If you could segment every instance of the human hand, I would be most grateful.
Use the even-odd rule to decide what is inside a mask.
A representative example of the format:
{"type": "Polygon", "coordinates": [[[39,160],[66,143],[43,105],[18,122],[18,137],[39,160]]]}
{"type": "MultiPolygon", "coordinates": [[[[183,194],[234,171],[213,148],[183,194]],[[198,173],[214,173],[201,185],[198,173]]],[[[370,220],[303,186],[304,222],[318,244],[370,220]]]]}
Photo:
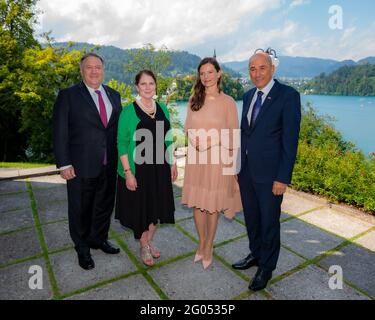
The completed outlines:
{"type": "Polygon", "coordinates": [[[279,196],[285,193],[287,186],[288,185],[280,182],[274,181],[272,191],[275,196],[279,196]]]}
{"type": "Polygon", "coordinates": [[[194,145],[196,150],[199,151],[199,139],[200,138],[196,137],[194,145]]]}
{"type": "Polygon", "coordinates": [[[136,191],[137,187],[137,181],[133,174],[129,171],[129,173],[126,173],[126,186],[128,190],[132,191],[136,191]]]}
{"type": "Polygon", "coordinates": [[[70,167],[65,169],[61,171],[60,170],[60,175],[63,179],[68,180],[70,180],[76,177],[74,167],[72,166],[70,167]]]}
{"type": "Polygon", "coordinates": [[[211,143],[206,141],[204,144],[203,142],[200,146],[199,139],[197,139],[195,145],[196,150],[199,151],[205,151],[211,148],[211,143]]]}
{"type": "Polygon", "coordinates": [[[172,182],[173,182],[177,179],[178,175],[177,165],[175,164],[173,164],[171,168],[171,172],[172,182]]]}

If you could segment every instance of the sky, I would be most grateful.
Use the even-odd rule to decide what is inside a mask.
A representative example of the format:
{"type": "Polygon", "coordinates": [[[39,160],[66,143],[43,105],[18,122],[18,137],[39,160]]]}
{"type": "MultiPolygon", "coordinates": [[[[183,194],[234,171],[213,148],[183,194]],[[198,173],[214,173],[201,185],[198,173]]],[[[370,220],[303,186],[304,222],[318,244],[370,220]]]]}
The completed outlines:
{"type": "Polygon", "coordinates": [[[86,42],[103,45],[112,45],[123,49],[139,48],[150,42],[158,48],[164,46],[172,50],[184,50],[202,57],[212,56],[215,48],[218,60],[222,62],[247,60],[256,49],[272,47],[280,55],[327,58],[338,60],[352,59],[356,61],[369,56],[375,56],[375,2],[371,0],[198,0],[39,0],[37,6],[40,11],[37,33],[52,31],[51,35],[57,42],[64,41],[86,42]]]}

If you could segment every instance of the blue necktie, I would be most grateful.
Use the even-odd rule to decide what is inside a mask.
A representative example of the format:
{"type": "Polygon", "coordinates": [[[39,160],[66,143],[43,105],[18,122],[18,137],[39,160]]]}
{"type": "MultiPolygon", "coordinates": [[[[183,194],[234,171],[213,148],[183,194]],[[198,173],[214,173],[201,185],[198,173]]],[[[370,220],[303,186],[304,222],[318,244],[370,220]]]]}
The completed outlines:
{"type": "Polygon", "coordinates": [[[257,98],[253,107],[251,115],[251,120],[250,127],[252,128],[259,113],[260,109],[262,105],[262,97],[263,93],[262,91],[258,91],[257,94],[257,98]]]}

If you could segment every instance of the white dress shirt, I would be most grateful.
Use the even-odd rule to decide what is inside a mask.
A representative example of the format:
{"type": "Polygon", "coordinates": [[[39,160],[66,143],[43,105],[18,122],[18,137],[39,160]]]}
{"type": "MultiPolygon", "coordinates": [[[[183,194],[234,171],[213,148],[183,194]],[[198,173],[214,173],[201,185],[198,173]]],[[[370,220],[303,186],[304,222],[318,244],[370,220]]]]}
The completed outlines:
{"type": "Polygon", "coordinates": [[[101,84],[98,89],[94,89],[90,87],[85,83],[86,86],[95,103],[96,106],[99,113],[100,114],[99,100],[98,95],[95,91],[98,90],[101,92],[106,109],[107,116],[107,120],[109,121],[112,111],[112,105],[107,95],[105,90],[101,84]]]}

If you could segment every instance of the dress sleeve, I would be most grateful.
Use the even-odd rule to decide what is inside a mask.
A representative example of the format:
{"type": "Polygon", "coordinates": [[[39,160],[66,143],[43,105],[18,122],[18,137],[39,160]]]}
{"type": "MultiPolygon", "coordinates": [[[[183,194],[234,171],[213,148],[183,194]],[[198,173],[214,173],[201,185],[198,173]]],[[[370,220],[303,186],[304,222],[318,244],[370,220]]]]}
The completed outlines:
{"type": "Polygon", "coordinates": [[[129,146],[130,140],[130,134],[127,129],[128,129],[127,120],[127,113],[126,106],[122,111],[120,115],[118,125],[117,140],[117,144],[118,152],[119,156],[128,155],[129,146]]]}
{"type": "Polygon", "coordinates": [[[193,111],[191,109],[190,104],[190,100],[187,107],[187,115],[186,117],[184,130],[189,140],[189,142],[195,149],[196,145],[196,136],[197,138],[195,131],[192,126],[192,115],[193,111]]]}
{"type": "Polygon", "coordinates": [[[238,113],[236,104],[234,100],[232,99],[231,98],[226,109],[226,127],[222,134],[222,141],[221,143],[223,147],[228,149],[231,150],[237,149],[239,148],[240,136],[238,120],[238,113]]]}

